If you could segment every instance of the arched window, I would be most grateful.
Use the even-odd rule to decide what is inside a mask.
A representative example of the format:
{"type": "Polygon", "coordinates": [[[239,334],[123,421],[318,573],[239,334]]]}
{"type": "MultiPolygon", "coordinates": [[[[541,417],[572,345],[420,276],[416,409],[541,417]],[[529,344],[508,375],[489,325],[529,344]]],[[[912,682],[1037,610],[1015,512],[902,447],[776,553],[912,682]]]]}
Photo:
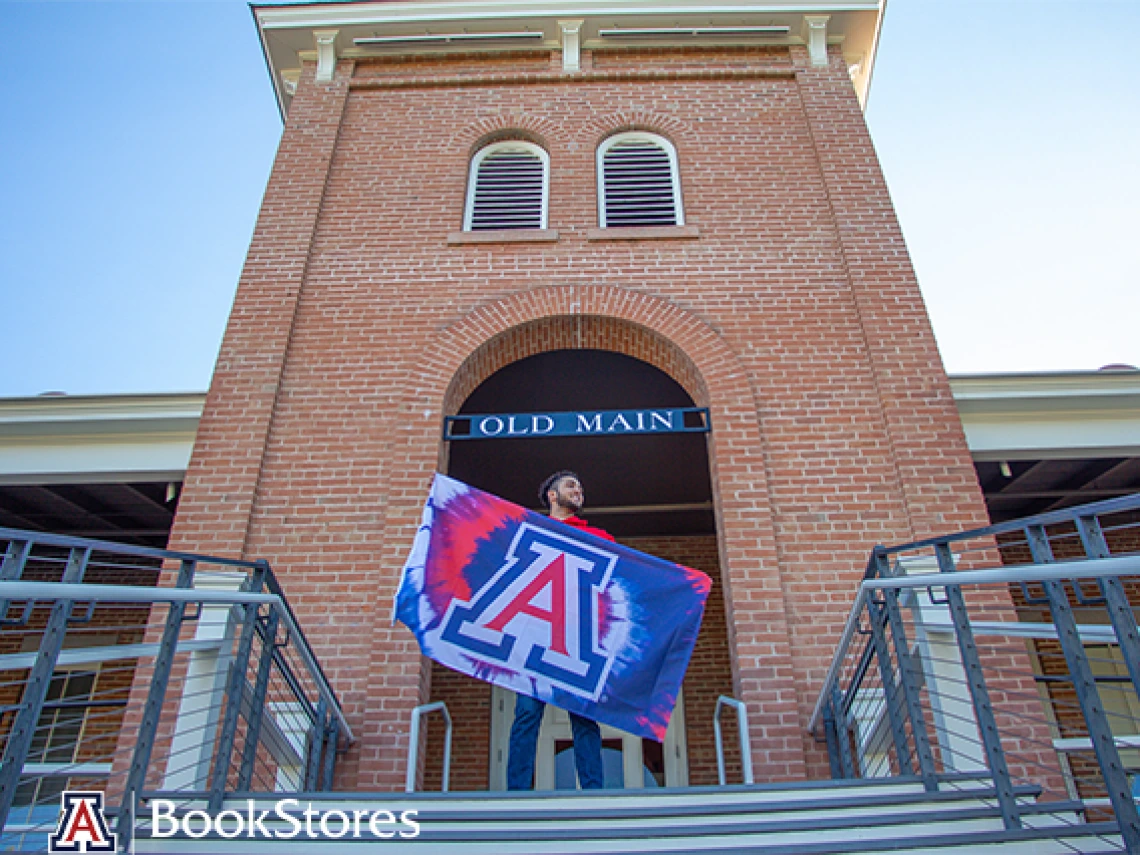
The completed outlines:
{"type": "Polygon", "coordinates": [[[611,136],[599,146],[597,157],[599,180],[599,222],[602,227],[644,226],[668,226],[684,224],[679,175],[675,148],[669,141],[657,135],[640,132],[629,132],[611,136]]]}
{"type": "Polygon", "coordinates": [[[464,222],[464,231],[499,229],[545,229],[547,224],[547,209],[549,174],[549,155],[539,146],[524,141],[506,141],[486,146],[478,151],[471,162],[464,222]]]}

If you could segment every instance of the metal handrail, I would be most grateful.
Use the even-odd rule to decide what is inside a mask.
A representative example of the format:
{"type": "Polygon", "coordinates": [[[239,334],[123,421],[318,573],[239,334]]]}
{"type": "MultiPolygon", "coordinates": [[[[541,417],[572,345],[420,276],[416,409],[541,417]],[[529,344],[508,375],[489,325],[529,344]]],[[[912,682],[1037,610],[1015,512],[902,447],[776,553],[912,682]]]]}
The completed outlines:
{"type": "Polygon", "coordinates": [[[1140,819],[1131,781],[1118,751],[1132,743],[1114,733],[1113,720],[1135,721],[1135,714],[1110,711],[1101,696],[1100,678],[1084,645],[1096,640],[1115,647],[1128,674],[1119,684],[1140,692],[1140,638],[1135,619],[1136,602],[1123,580],[1140,578],[1140,557],[1129,540],[1116,540],[1124,554],[1113,555],[1109,532],[1136,529],[1140,494],[906,544],[874,548],[808,724],[809,731],[826,737],[832,778],[920,775],[927,792],[938,792],[942,774],[987,768],[1006,829],[1023,828],[1023,811],[1015,790],[1015,779],[1089,796],[1104,788],[1127,850],[1140,852],[1140,819]],[[1039,677],[1041,655],[1063,664],[1073,698],[1040,698],[1046,705],[1036,716],[1017,680],[1039,677]],[[1009,590],[1007,619],[973,621],[964,589],[1009,590]],[[958,560],[980,547],[984,551],[1014,547],[1026,551],[1029,563],[959,571],[958,560]],[[1093,751],[1096,765],[1087,772],[1061,762],[1056,781],[1048,780],[1052,761],[1034,750],[1049,743],[1057,753],[1093,751]],[[1055,639],[1057,649],[1029,647],[1023,661],[1014,648],[986,646],[991,658],[984,661],[975,637],[1055,639]],[[1103,609],[1104,626],[1081,625],[1081,608],[1103,609]],[[1054,543],[1084,552],[1082,559],[1057,560],[1054,543]],[[1051,624],[1019,621],[1031,607],[1051,616],[1051,624]],[[1129,513],[1119,525],[1105,528],[1101,517],[1129,513]],[[1087,595],[1084,581],[1096,581],[1097,594],[1087,595]],[[1063,703],[1068,720],[1062,723],[1056,705],[1063,703]],[[995,539],[1018,531],[1022,539],[995,539]],[[1030,582],[1043,593],[1030,593],[1030,582]],[[858,646],[855,634],[867,636],[858,646]]]}
{"type": "Polygon", "coordinates": [[[442,792],[449,792],[449,782],[453,724],[452,719],[444,701],[437,701],[415,707],[412,711],[411,719],[405,792],[414,792],[417,769],[420,737],[420,723],[423,716],[436,711],[442,712],[446,723],[446,730],[442,779],[442,792]]]}
{"type": "Polygon", "coordinates": [[[216,565],[254,569],[258,567],[261,562],[251,560],[235,559],[194,553],[174,552],[157,548],[73,536],[61,535],[0,527],[0,540],[19,541],[33,540],[36,544],[68,548],[90,549],[100,552],[112,552],[120,554],[164,560],[194,561],[216,565]]]}
{"type": "Polygon", "coordinates": [[[736,712],[743,775],[745,784],[753,784],[754,782],[746,706],[743,702],[729,696],[721,695],[717,700],[714,716],[714,727],[719,785],[724,786],[726,781],[725,761],[720,716],[722,709],[726,706],[732,706],[736,712]]]}
{"type": "Polygon", "coordinates": [[[1042,513],[1032,516],[990,525],[986,527],[961,531],[955,533],[889,547],[876,547],[877,551],[889,555],[930,547],[940,544],[971,540],[1025,530],[1029,526],[1047,526],[1072,521],[1075,516],[1102,516],[1140,508],[1140,493],[1129,495],[1042,513]]]}
{"type": "Polygon", "coordinates": [[[291,611],[283,607],[283,598],[278,595],[234,591],[106,585],[98,584],[10,581],[0,579],[0,600],[19,601],[32,600],[44,602],[57,599],[78,602],[196,603],[230,604],[235,605],[250,604],[267,605],[278,610],[284,623],[300,642],[297,647],[298,654],[310,669],[319,692],[326,700],[349,744],[356,740],[333,692],[322,671],[315,667],[316,660],[294,619],[291,611]]]}
{"type": "MultiPolygon", "coordinates": [[[[1099,559],[1056,562],[1045,565],[1023,565],[993,569],[953,572],[953,585],[1005,584],[1020,582],[1033,582],[1107,578],[1124,575],[1140,574],[1140,555],[1126,555],[1099,559]]],[[[887,588],[895,590],[937,588],[944,587],[946,581],[940,584],[937,580],[943,573],[930,573],[912,576],[868,579],[861,583],[808,725],[809,732],[816,732],[822,720],[823,707],[827,704],[829,688],[836,680],[843,661],[843,654],[857,630],[870,592],[887,588]]]]}

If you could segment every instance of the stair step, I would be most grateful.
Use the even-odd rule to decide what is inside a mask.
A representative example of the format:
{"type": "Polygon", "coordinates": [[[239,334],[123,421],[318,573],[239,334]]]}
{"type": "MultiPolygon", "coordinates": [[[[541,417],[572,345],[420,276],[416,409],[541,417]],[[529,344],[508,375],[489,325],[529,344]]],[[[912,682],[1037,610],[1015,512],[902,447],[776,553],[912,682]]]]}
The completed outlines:
{"type": "MultiPolygon", "coordinates": [[[[826,782],[713,789],[692,788],[646,792],[340,794],[320,793],[291,796],[290,813],[300,818],[302,810],[362,812],[361,836],[314,840],[302,832],[292,839],[204,838],[178,837],[137,841],[137,853],[259,853],[324,855],[382,845],[386,851],[413,852],[423,855],[595,855],[756,853],[760,855],[833,855],[887,852],[903,855],[955,855],[968,852],[1037,855],[1056,853],[1123,851],[1112,826],[1083,824],[1080,803],[1035,803],[1039,790],[1027,786],[1017,792],[1025,828],[1005,830],[993,791],[985,782],[963,780],[938,793],[926,793],[919,781],[897,781],[832,784],[826,782]],[[369,833],[367,814],[383,809],[398,817],[404,811],[415,811],[421,832],[416,838],[378,840],[369,833]]],[[[246,817],[249,810],[271,812],[278,799],[252,793],[250,799],[232,798],[224,806],[246,817]]],[[[295,829],[288,822],[266,818],[262,824],[270,834],[295,829]]],[[[202,808],[202,804],[186,802],[176,813],[202,808]]],[[[340,831],[343,821],[334,816],[330,828],[340,831]]],[[[410,827],[396,823],[391,829],[404,832],[410,827]]]]}

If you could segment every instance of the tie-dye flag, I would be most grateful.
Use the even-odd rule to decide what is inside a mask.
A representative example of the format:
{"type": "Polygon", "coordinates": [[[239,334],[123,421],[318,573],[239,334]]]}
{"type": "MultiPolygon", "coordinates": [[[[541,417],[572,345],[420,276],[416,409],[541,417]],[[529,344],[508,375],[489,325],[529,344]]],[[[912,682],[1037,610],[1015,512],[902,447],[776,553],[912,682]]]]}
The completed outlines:
{"type": "Polygon", "coordinates": [[[441,475],[436,475],[396,597],[394,617],[412,629],[424,654],[450,668],[658,742],[663,739],[697,637],[711,581],[705,574],[599,538],[441,475]]]}

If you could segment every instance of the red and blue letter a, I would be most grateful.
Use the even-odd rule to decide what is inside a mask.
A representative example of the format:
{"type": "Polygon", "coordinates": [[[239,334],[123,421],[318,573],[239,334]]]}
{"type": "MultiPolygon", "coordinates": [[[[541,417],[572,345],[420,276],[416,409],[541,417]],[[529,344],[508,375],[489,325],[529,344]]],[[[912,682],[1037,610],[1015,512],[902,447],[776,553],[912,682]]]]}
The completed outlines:
{"type": "Polygon", "coordinates": [[[103,811],[104,795],[101,791],[86,792],[64,792],[61,797],[61,814],[56,833],[49,835],[48,853],[105,852],[115,852],[117,836],[109,832],[103,811]]]}

